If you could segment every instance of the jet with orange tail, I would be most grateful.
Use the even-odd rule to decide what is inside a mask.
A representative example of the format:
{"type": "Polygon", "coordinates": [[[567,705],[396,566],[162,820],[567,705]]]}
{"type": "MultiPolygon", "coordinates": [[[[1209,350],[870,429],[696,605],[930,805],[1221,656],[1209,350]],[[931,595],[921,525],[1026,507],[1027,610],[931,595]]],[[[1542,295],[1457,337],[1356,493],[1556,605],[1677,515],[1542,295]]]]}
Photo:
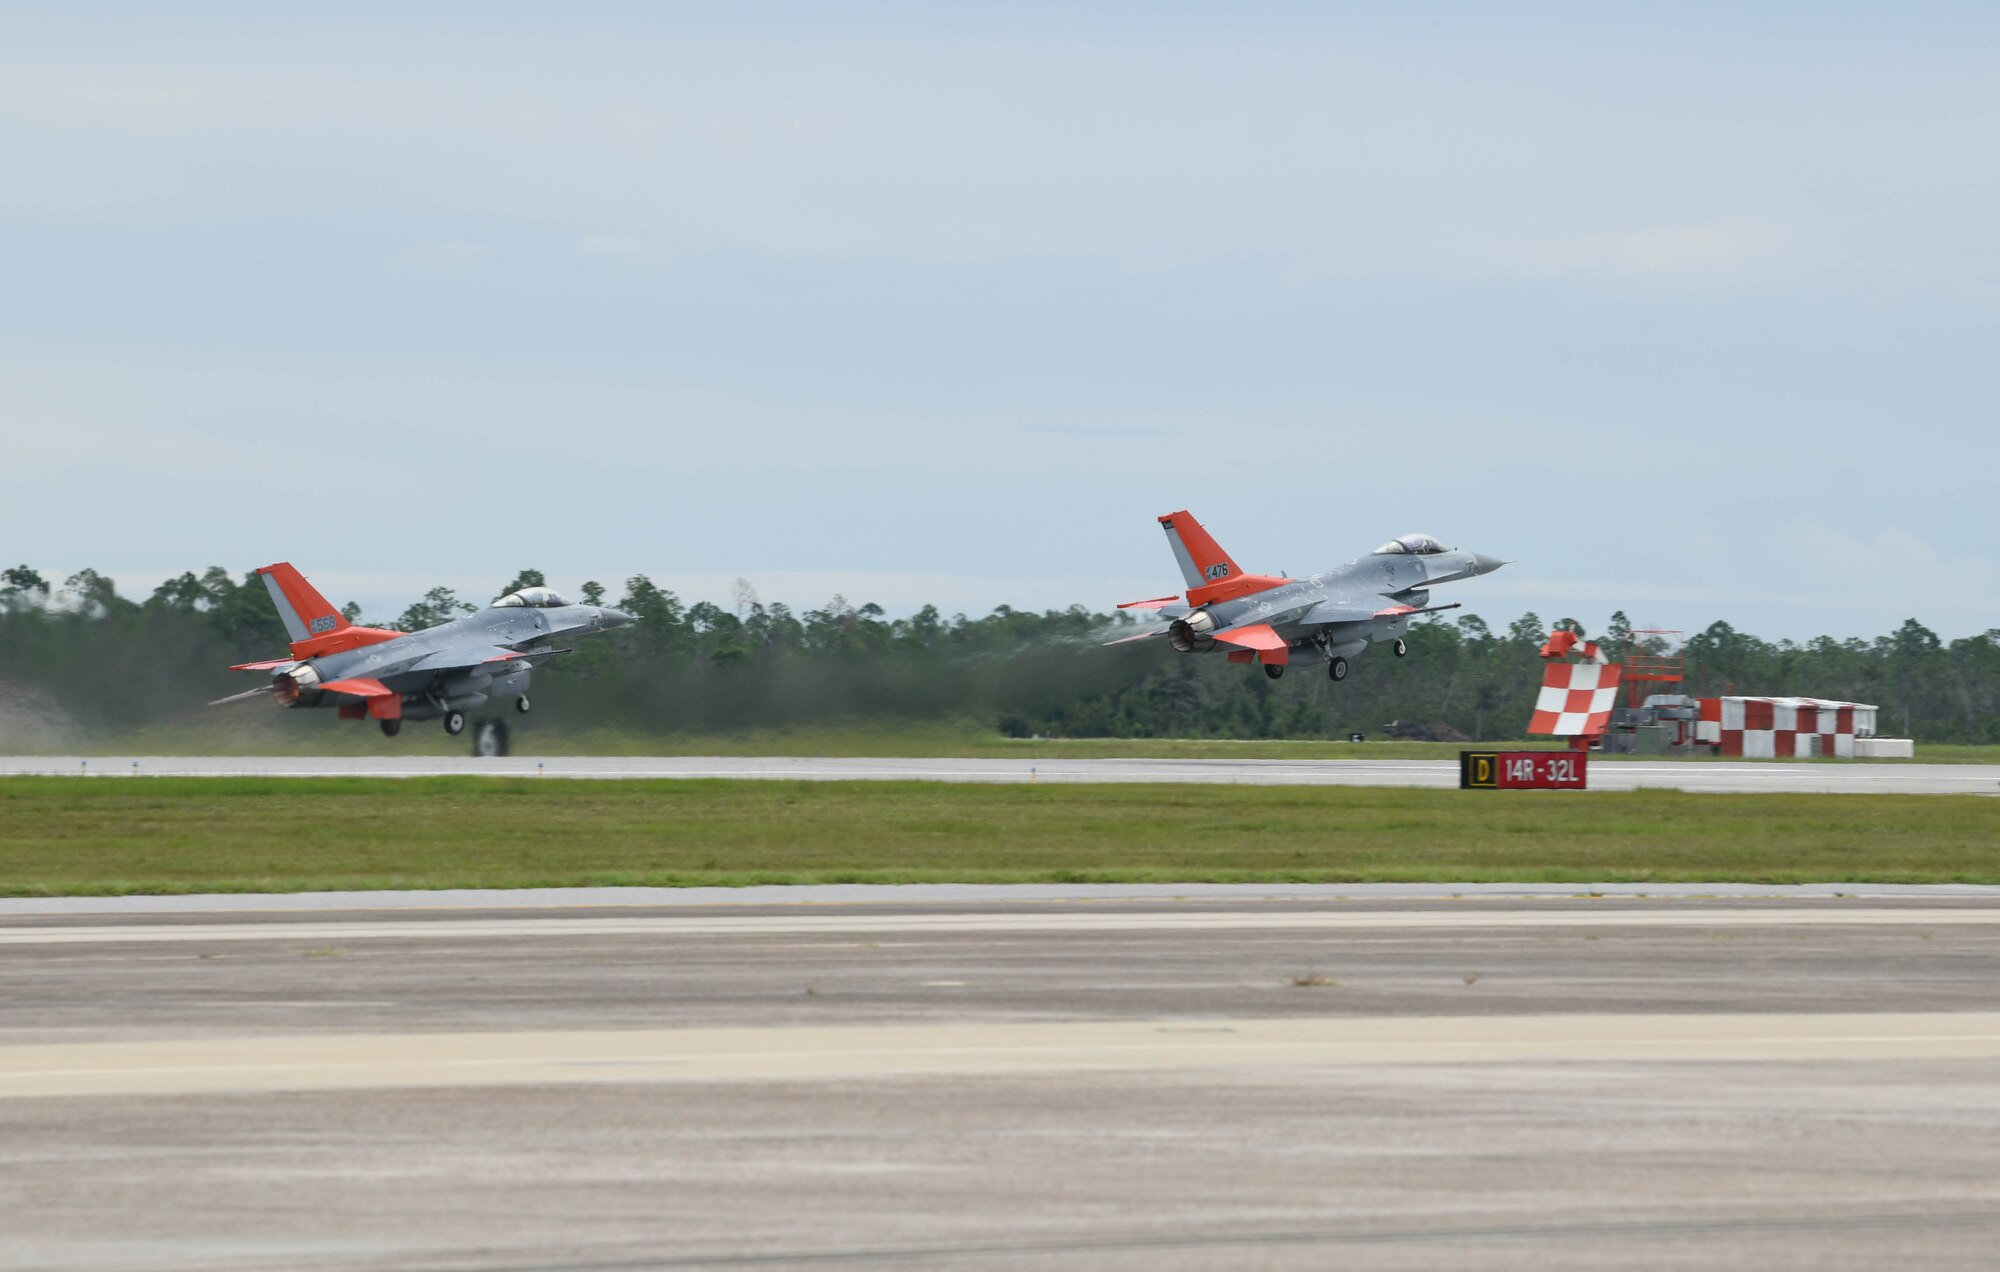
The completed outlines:
{"type": "MultiPolygon", "coordinates": [[[[633,617],[615,609],[574,604],[550,588],[532,587],[504,595],[484,610],[414,633],[353,625],[287,562],[258,569],[290,636],[290,657],[236,665],[230,669],[269,673],[270,683],[218,703],[268,696],[289,708],[335,707],[341,719],[375,719],[384,735],[396,736],[405,720],[441,719],[446,733],[456,736],[466,729],[466,712],[493,698],[513,698],[518,713],[531,709],[527,693],[532,668],[567,649],[560,641],[628,625],[633,617]]],[[[505,729],[487,720],[476,733],[474,754],[504,754],[505,729]]]]}
{"type": "Polygon", "coordinates": [[[1406,656],[1408,623],[1413,616],[1460,607],[1457,603],[1431,606],[1429,588],[1493,572],[1506,562],[1482,554],[1449,549],[1428,534],[1410,534],[1388,541],[1369,555],[1304,578],[1245,573],[1187,510],[1159,517],[1188,588],[1186,594],[1125,603],[1118,608],[1155,610],[1169,623],[1111,643],[1165,636],[1176,652],[1205,653],[1222,648],[1231,662],[1259,664],[1275,680],[1291,665],[1325,663],[1331,680],[1344,680],[1351,659],[1373,643],[1391,641],[1397,658],[1406,656]]]}

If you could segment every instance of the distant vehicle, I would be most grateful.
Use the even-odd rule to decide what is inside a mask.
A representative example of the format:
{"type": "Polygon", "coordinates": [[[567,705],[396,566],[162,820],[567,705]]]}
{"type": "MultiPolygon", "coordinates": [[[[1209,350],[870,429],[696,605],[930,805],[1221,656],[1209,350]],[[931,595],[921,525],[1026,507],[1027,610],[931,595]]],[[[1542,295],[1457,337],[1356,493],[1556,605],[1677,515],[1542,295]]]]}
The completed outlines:
{"type": "MultiPolygon", "coordinates": [[[[287,562],[258,569],[291,639],[290,657],[234,665],[231,670],[269,672],[271,683],[210,705],[269,695],[288,708],[335,706],[341,719],[375,719],[386,736],[397,736],[405,720],[441,719],[446,733],[457,737],[468,726],[465,712],[493,698],[513,697],[517,713],[531,710],[527,694],[532,669],[552,656],[570,651],[558,641],[627,626],[634,618],[614,608],[575,604],[551,589],[536,586],[507,594],[482,611],[414,633],[352,625],[287,562]]],[[[505,726],[487,720],[476,734],[474,754],[505,754],[505,726]]]]}
{"type": "Polygon", "coordinates": [[[1164,635],[1180,653],[1204,653],[1226,645],[1229,661],[1261,664],[1267,676],[1278,679],[1291,663],[1326,663],[1331,680],[1344,680],[1351,659],[1373,642],[1393,641],[1396,657],[1406,656],[1408,623],[1412,616],[1460,607],[1456,604],[1430,606],[1429,587],[1494,572],[1507,562],[1481,554],[1450,549],[1428,534],[1407,534],[1391,540],[1366,556],[1303,579],[1246,574],[1185,509],[1159,518],[1188,586],[1187,594],[1125,603],[1120,609],[1152,609],[1171,622],[1110,644],[1164,635]]]}

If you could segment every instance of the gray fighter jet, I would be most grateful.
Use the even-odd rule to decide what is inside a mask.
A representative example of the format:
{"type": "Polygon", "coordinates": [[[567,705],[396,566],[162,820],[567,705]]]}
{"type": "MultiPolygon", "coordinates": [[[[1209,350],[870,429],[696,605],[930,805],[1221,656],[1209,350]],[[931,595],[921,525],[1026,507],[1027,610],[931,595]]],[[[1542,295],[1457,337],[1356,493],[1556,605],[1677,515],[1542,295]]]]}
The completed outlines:
{"type": "MultiPolygon", "coordinates": [[[[286,707],[336,707],[342,719],[375,718],[386,736],[396,736],[405,720],[441,719],[446,733],[456,736],[467,728],[466,712],[493,698],[513,697],[517,713],[531,710],[527,693],[532,669],[552,656],[569,651],[562,641],[628,625],[633,617],[615,609],[572,603],[551,589],[536,586],[508,594],[479,612],[414,633],[352,625],[287,562],[258,569],[292,640],[290,657],[236,665],[230,669],[270,673],[270,684],[217,702],[239,701],[267,694],[286,707]]],[[[474,754],[504,754],[505,727],[488,720],[477,733],[474,754]]]]}
{"type": "Polygon", "coordinates": [[[1389,541],[1369,555],[1303,579],[1245,574],[1186,510],[1159,517],[1190,590],[1184,595],[1125,603],[1119,609],[1155,609],[1169,624],[1108,643],[1117,644],[1164,634],[1175,651],[1202,654],[1223,645],[1231,662],[1260,664],[1274,680],[1292,663],[1326,663],[1331,680],[1345,679],[1349,660],[1373,642],[1392,641],[1396,657],[1406,656],[1408,623],[1412,616],[1460,607],[1457,603],[1431,606],[1429,587],[1489,573],[1506,563],[1483,554],[1451,550],[1429,535],[1409,534],[1389,541]]]}

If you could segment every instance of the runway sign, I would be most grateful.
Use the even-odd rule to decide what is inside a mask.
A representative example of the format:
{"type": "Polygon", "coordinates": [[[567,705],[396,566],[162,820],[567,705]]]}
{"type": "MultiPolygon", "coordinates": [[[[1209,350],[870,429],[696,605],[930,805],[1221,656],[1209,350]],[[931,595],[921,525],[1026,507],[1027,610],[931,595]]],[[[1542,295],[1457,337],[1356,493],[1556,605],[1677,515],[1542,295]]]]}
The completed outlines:
{"type": "Polygon", "coordinates": [[[1587,772],[1585,753],[1566,751],[1461,751],[1460,789],[1585,789],[1587,772]]]}

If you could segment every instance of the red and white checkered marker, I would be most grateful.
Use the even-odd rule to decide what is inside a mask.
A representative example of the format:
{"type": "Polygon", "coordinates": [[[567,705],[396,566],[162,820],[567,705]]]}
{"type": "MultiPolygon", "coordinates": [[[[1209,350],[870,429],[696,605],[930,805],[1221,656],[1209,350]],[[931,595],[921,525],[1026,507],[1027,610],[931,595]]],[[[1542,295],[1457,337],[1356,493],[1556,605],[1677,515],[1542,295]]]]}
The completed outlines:
{"type": "Polygon", "coordinates": [[[1877,705],[1815,699],[1725,696],[1701,699],[1697,739],[1717,745],[1722,755],[1758,758],[1783,758],[1807,756],[1853,756],[1856,736],[1874,736],[1877,726],[1877,705]]]}
{"type": "Polygon", "coordinates": [[[1615,703],[1621,672],[1620,666],[1598,663],[1550,663],[1545,668],[1544,680],[1528,730],[1529,734],[1564,736],[1591,736],[1603,733],[1615,703]]]}

